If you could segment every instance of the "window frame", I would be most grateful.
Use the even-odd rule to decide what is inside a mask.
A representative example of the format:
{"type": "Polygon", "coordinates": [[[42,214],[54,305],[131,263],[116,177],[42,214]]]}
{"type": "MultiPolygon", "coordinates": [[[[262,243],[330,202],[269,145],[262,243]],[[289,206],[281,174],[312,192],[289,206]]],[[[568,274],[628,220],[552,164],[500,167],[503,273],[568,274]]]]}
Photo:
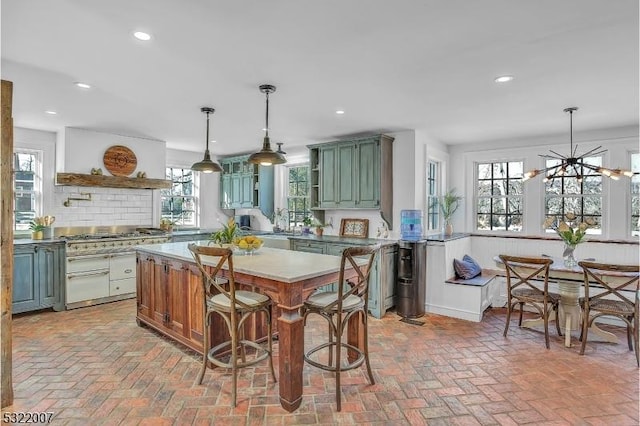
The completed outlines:
{"type": "Polygon", "coordinates": [[[442,166],[441,162],[431,159],[427,159],[426,176],[425,184],[426,188],[425,194],[426,200],[425,216],[426,220],[426,231],[437,231],[441,229],[441,217],[439,205],[439,198],[441,195],[442,166]]]}
{"type": "Polygon", "coordinates": [[[472,179],[475,188],[474,192],[473,223],[473,228],[476,232],[489,233],[505,233],[509,235],[520,234],[524,233],[526,220],[525,216],[526,186],[523,179],[524,173],[525,162],[522,158],[516,159],[505,158],[507,159],[493,159],[481,160],[473,162],[473,168],[474,172],[472,179]],[[486,215],[487,213],[481,213],[479,207],[480,199],[490,199],[489,225],[493,223],[493,200],[499,198],[504,198],[508,207],[509,205],[509,200],[518,198],[521,209],[520,215],[520,229],[510,229],[506,228],[506,222],[510,216],[516,216],[516,214],[510,214],[506,212],[501,215],[505,216],[505,229],[493,229],[492,224],[490,229],[479,229],[478,222],[479,215],[486,215]],[[493,193],[489,196],[480,195],[480,180],[485,181],[490,180],[492,189],[496,180],[504,181],[508,191],[509,185],[509,181],[518,180],[521,182],[521,193],[517,195],[494,195],[493,193]],[[507,167],[505,178],[493,178],[494,164],[506,163],[507,167]],[[492,171],[492,175],[490,179],[479,179],[479,170],[481,165],[489,165],[492,171]],[[521,176],[509,176],[509,163],[520,163],[520,168],[522,172],[521,176]]]}
{"type": "MultiPolygon", "coordinates": [[[[573,213],[577,216],[575,220],[579,223],[585,222],[587,218],[593,219],[599,224],[599,228],[592,227],[587,230],[587,234],[603,237],[605,230],[605,211],[607,199],[606,196],[605,179],[601,174],[581,167],[579,172],[583,177],[582,182],[579,182],[580,188],[580,193],[568,193],[562,192],[558,194],[548,192],[549,182],[542,182],[542,191],[543,201],[542,208],[543,220],[548,217],[553,217],[564,218],[567,213],[573,213]],[[589,214],[585,214],[585,199],[590,198],[600,197],[600,210],[599,215],[589,214]],[[600,178],[600,191],[598,194],[584,193],[584,187],[586,184],[584,177],[595,178],[600,178]],[[548,200],[552,198],[556,198],[561,200],[561,211],[558,213],[550,214],[548,211],[548,200]],[[566,210],[566,198],[579,198],[580,211],[566,210]]],[[[577,177],[572,168],[569,173],[553,178],[560,180],[561,191],[564,191],[566,179],[572,179],[577,177]]],[[[604,160],[604,156],[600,155],[585,157],[585,160],[592,159],[598,159],[601,165],[604,160]]],[[[545,161],[545,168],[550,166],[550,163],[559,161],[551,158],[545,161]]],[[[544,234],[555,233],[555,231],[550,228],[542,229],[544,234]]]]}
{"type": "Polygon", "coordinates": [[[172,184],[170,189],[164,189],[160,191],[160,219],[169,219],[175,226],[184,228],[195,227],[199,226],[199,210],[200,206],[199,199],[199,195],[198,174],[192,171],[189,167],[177,166],[165,166],[165,176],[167,180],[171,180],[172,184]],[[166,198],[174,199],[179,198],[184,200],[187,199],[191,200],[193,204],[193,209],[181,209],[182,214],[180,216],[186,212],[192,212],[193,220],[192,222],[187,223],[183,220],[176,220],[172,208],[171,215],[168,216],[163,213],[163,205],[166,198]],[[191,174],[192,195],[178,194],[174,194],[174,183],[183,183],[173,179],[175,178],[174,170],[181,170],[180,178],[185,176],[184,172],[187,171],[191,174]],[[165,195],[165,191],[170,191],[171,195],[165,195]]]}
{"type": "Polygon", "coordinates": [[[629,224],[626,232],[627,236],[636,237],[640,236],[640,213],[636,217],[633,213],[634,198],[636,199],[636,203],[640,205],[640,188],[636,194],[633,190],[634,182],[634,178],[637,182],[638,186],[640,186],[640,152],[628,152],[629,170],[632,170],[633,176],[629,180],[628,192],[629,208],[628,212],[629,216],[629,224]],[[638,167],[635,171],[633,168],[634,164],[634,157],[637,157],[638,167]],[[639,229],[634,230],[634,222],[639,229]]]}
{"type": "Polygon", "coordinates": [[[13,229],[15,234],[26,234],[30,232],[28,221],[25,225],[18,227],[18,223],[16,220],[18,213],[23,211],[17,209],[16,203],[18,191],[16,185],[16,178],[18,172],[16,168],[16,156],[20,154],[32,155],[35,159],[33,185],[33,190],[21,190],[20,192],[32,194],[33,204],[33,217],[29,221],[38,216],[42,215],[43,207],[43,171],[44,151],[37,149],[17,147],[13,149],[12,160],[12,181],[13,189],[12,210],[13,214],[12,223],[13,229]]]}
{"type": "MultiPolygon", "coordinates": [[[[287,209],[287,224],[290,229],[299,226],[303,226],[302,219],[311,215],[311,184],[310,180],[311,176],[310,169],[310,162],[300,163],[286,166],[286,176],[285,180],[286,184],[286,189],[285,198],[287,209]],[[306,169],[306,180],[307,186],[306,190],[307,194],[306,196],[292,196],[290,193],[291,184],[290,175],[290,170],[294,168],[302,168],[306,169]],[[304,204],[305,206],[301,212],[295,209],[291,209],[291,199],[301,199],[305,200],[304,204]]],[[[298,184],[304,181],[298,180],[298,184]]]]}

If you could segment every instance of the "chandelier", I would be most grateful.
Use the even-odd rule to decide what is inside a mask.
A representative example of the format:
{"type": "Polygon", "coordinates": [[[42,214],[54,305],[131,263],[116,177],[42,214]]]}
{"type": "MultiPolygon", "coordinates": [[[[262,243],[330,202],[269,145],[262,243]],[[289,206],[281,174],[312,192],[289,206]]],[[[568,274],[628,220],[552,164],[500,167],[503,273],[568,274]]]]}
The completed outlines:
{"type": "Polygon", "coordinates": [[[542,174],[545,174],[543,181],[546,182],[562,176],[573,171],[578,182],[582,182],[583,178],[583,173],[585,169],[594,171],[610,178],[614,180],[618,180],[622,176],[632,177],[633,173],[628,170],[606,168],[588,163],[585,157],[599,155],[607,151],[600,146],[590,150],[579,156],[576,156],[577,146],[573,147],[573,127],[572,123],[573,117],[573,113],[578,110],[578,107],[569,107],[564,109],[564,112],[568,112],[570,116],[570,149],[568,155],[562,155],[550,149],[552,154],[539,155],[546,159],[552,159],[559,160],[559,164],[554,165],[541,170],[535,169],[524,174],[523,181],[525,181],[542,174]]]}

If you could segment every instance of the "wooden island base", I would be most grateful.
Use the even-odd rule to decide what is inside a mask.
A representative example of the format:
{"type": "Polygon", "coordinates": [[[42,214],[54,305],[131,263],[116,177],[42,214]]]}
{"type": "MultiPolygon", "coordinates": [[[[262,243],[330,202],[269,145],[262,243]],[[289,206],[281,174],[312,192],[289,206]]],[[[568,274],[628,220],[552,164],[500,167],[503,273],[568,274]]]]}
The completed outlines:
{"type": "MultiPolygon", "coordinates": [[[[315,289],[337,282],[341,257],[263,248],[259,255],[249,256],[234,256],[235,280],[241,288],[266,294],[274,300],[274,332],[278,333],[278,370],[277,374],[281,406],[289,412],[295,411],[301,404],[303,392],[303,381],[304,323],[298,311],[303,302],[315,289]],[[281,279],[257,275],[268,275],[272,272],[261,273],[259,262],[268,262],[280,266],[281,279]],[[290,265],[291,270],[298,270],[298,279],[283,271],[282,265],[290,265]],[[319,271],[318,262],[326,264],[319,271]],[[255,256],[265,256],[260,259],[248,259],[255,256]],[[315,264],[310,268],[305,268],[309,264],[315,264]]],[[[201,281],[201,276],[187,249],[187,242],[138,247],[137,264],[137,323],[145,325],[201,354],[203,350],[204,311],[201,281]]],[[[266,336],[267,329],[264,315],[253,315],[245,326],[245,337],[257,340],[266,336]]],[[[210,339],[213,346],[229,339],[226,325],[222,324],[222,319],[214,315],[210,339]]],[[[349,325],[349,343],[360,347],[362,341],[357,317],[349,325]]],[[[349,279],[355,273],[346,274],[349,279]]]]}

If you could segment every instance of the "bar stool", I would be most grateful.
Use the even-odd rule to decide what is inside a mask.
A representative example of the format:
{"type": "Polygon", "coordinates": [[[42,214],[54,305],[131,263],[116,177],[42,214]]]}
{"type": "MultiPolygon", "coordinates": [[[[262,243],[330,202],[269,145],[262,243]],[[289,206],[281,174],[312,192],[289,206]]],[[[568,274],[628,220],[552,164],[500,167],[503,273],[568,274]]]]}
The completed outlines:
{"type": "Polygon", "coordinates": [[[304,303],[302,310],[305,323],[308,315],[313,313],[319,315],[327,320],[329,326],[328,341],[311,349],[304,354],[304,360],[309,364],[324,370],[334,372],[336,379],[336,394],[337,410],[341,411],[341,397],[340,376],[341,372],[357,368],[365,362],[370,383],[375,384],[369,360],[367,323],[369,279],[375,257],[380,249],[380,245],[370,245],[345,248],[342,254],[337,292],[314,293],[304,303]],[[360,315],[364,341],[362,349],[344,342],[343,335],[349,321],[355,315],[360,315]],[[343,365],[341,361],[342,349],[346,349],[350,353],[356,355],[356,359],[343,365]],[[328,363],[321,362],[311,356],[326,348],[328,351],[328,363]],[[356,277],[345,282],[345,267],[353,267],[357,273],[356,277]],[[368,260],[363,271],[355,258],[361,256],[368,260]]]}
{"type": "Polygon", "coordinates": [[[268,358],[271,374],[275,383],[276,380],[272,357],[272,328],[271,317],[272,301],[268,296],[258,293],[236,289],[233,267],[233,257],[232,250],[225,248],[202,246],[190,243],[188,246],[202,275],[204,321],[203,364],[195,383],[201,384],[209,361],[215,366],[232,369],[232,404],[236,408],[237,381],[238,369],[250,366],[268,358]],[[244,339],[243,325],[252,314],[264,313],[267,324],[267,349],[258,343],[244,339]],[[209,341],[213,314],[218,314],[224,321],[228,329],[230,340],[220,343],[211,349],[209,341]],[[204,266],[202,262],[202,256],[214,257],[215,266],[204,266]],[[255,359],[247,359],[246,351],[247,347],[255,350],[255,359]],[[226,279],[218,275],[226,262],[228,274],[226,279]],[[221,359],[220,355],[227,355],[230,350],[230,356],[228,362],[221,359]]]}
{"type": "Polygon", "coordinates": [[[581,336],[582,343],[579,355],[584,355],[589,329],[597,318],[607,316],[619,318],[626,324],[629,350],[634,350],[638,367],[640,367],[640,355],[638,338],[639,322],[640,265],[626,265],[606,264],[583,261],[578,262],[583,269],[585,297],[578,299],[584,311],[583,324],[581,336]],[[593,283],[602,289],[598,293],[590,295],[593,283]]]}

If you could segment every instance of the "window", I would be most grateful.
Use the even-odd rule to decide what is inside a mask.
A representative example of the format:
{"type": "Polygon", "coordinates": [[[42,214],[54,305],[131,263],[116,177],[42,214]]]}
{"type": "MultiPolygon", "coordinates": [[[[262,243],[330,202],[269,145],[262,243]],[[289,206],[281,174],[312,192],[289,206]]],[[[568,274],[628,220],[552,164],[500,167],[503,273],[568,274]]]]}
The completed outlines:
{"type": "Polygon", "coordinates": [[[166,179],[172,181],[172,188],[161,190],[161,218],[170,220],[174,225],[183,226],[196,226],[196,218],[197,198],[194,192],[194,174],[190,169],[172,168],[166,168],[166,179]]]}
{"type": "Polygon", "coordinates": [[[432,161],[428,161],[427,170],[427,217],[426,230],[434,230],[438,229],[439,219],[439,207],[438,203],[440,179],[439,172],[439,163],[432,161]]]}
{"type": "Polygon", "coordinates": [[[14,217],[14,231],[25,231],[29,229],[29,222],[35,218],[41,209],[41,152],[32,150],[16,150],[13,155],[14,183],[14,201],[13,205],[14,217]]]}
{"type": "MultiPolygon", "coordinates": [[[[602,206],[603,202],[602,191],[602,176],[597,172],[577,165],[568,170],[563,174],[545,183],[545,216],[563,217],[568,213],[573,213],[577,216],[576,221],[581,222],[591,219],[595,225],[588,229],[587,234],[602,234],[602,206]]],[[[585,157],[582,161],[599,168],[602,164],[602,157],[585,157]]],[[[546,161],[546,167],[552,167],[559,164],[560,160],[550,159],[546,161]]],[[[545,232],[554,232],[550,228],[545,232]]]]}
{"type": "Polygon", "coordinates": [[[310,215],[309,177],[309,165],[302,166],[293,166],[288,168],[288,183],[287,206],[289,217],[289,227],[301,226],[304,218],[310,215]]]}
{"type": "Polygon", "coordinates": [[[477,192],[476,215],[476,230],[497,230],[518,232],[522,230],[523,216],[522,212],[523,178],[523,162],[517,161],[515,162],[506,162],[484,163],[477,164],[477,192]]]}
{"type": "Polygon", "coordinates": [[[640,153],[631,154],[631,170],[633,173],[631,180],[631,235],[636,236],[640,235],[640,153]]]}

